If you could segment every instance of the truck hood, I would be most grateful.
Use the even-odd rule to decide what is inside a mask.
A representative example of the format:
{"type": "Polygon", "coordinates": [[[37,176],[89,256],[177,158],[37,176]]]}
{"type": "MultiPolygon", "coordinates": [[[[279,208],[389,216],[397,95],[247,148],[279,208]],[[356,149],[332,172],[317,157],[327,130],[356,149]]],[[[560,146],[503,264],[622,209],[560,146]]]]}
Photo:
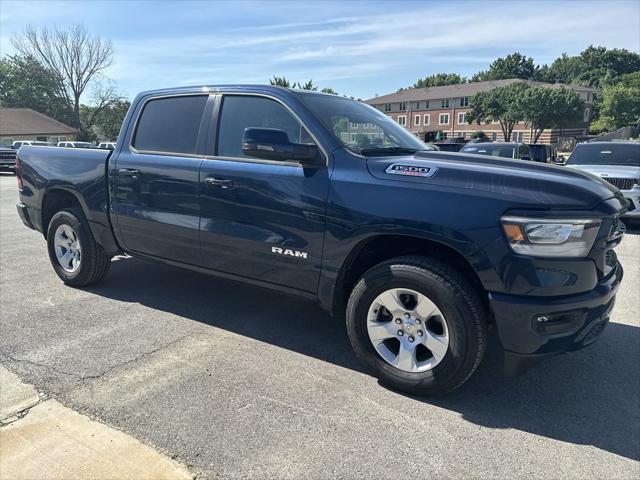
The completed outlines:
{"type": "Polygon", "coordinates": [[[621,192],[597,176],[590,173],[559,166],[526,161],[503,159],[488,156],[443,152],[431,152],[421,151],[413,155],[399,156],[371,157],[367,158],[367,165],[371,174],[378,179],[419,184],[432,188],[436,186],[441,188],[471,191],[475,194],[509,201],[516,208],[567,210],[590,210],[605,201],[614,198],[618,200],[614,202],[622,210],[626,204],[621,192]],[[394,165],[412,167],[422,167],[424,170],[402,173],[391,173],[394,165]]]}
{"type": "Polygon", "coordinates": [[[588,172],[600,177],[621,178],[632,178],[636,179],[640,178],[640,166],[607,165],[566,165],[567,168],[571,168],[582,171],[588,172]]]}

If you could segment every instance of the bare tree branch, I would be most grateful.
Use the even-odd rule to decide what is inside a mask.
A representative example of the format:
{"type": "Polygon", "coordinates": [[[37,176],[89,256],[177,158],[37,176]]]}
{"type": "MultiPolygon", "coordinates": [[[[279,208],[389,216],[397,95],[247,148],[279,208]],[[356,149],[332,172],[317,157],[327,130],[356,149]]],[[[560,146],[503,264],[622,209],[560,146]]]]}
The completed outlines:
{"type": "Polygon", "coordinates": [[[113,47],[111,42],[90,35],[85,27],[79,24],[66,29],[44,27],[40,29],[30,26],[26,28],[22,36],[14,37],[12,42],[17,51],[25,56],[32,57],[52,72],[57,84],[58,93],[67,103],[76,128],[82,129],[80,114],[80,98],[90,84],[97,84],[102,72],[112,64],[113,58],[113,47]]]}

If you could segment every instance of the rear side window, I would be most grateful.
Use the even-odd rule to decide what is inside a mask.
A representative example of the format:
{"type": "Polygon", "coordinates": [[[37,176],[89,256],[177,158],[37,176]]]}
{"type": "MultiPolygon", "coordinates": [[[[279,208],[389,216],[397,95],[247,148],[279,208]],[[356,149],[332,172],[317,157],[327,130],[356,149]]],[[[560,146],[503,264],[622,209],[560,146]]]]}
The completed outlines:
{"type": "Polygon", "coordinates": [[[133,147],[142,151],[174,153],[179,154],[195,154],[197,141],[201,121],[207,99],[207,96],[178,96],[151,100],[145,105],[138,123],[133,142],[133,147]]]}
{"type": "Polygon", "coordinates": [[[262,97],[241,96],[229,95],[224,98],[220,119],[220,123],[218,135],[218,151],[217,155],[231,157],[246,157],[242,150],[242,138],[245,128],[271,128],[283,130],[287,133],[290,142],[297,143],[313,143],[310,136],[299,122],[286,108],[276,101],[262,97]]]}

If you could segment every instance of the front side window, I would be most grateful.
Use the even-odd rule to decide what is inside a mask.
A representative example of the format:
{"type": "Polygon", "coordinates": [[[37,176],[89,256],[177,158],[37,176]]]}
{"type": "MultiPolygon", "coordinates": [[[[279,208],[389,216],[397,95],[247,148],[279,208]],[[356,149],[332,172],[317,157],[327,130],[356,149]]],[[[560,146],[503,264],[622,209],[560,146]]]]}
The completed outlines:
{"type": "Polygon", "coordinates": [[[297,119],[283,105],[276,101],[268,98],[254,96],[228,95],[223,99],[218,135],[217,156],[249,158],[242,150],[242,138],[246,128],[268,128],[281,130],[285,132],[292,143],[313,143],[312,139],[297,119]]]}
{"type": "Polygon", "coordinates": [[[295,92],[301,101],[320,122],[340,143],[353,152],[364,155],[399,154],[405,154],[409,151],[415,151],[429,149],[426,145],[403,127],[403,121],[406,125],[406,116],[400,116],[396,122],[390,117],[364,103],[336,96],[305,92],[295,92]],[[349,135],[353,130],[353,125],[357,126],[355,138],[349,135]],[[360,128],[364,125],[368,125],[368,129],[360,128]]]}
{"type": "Polygon", "coordinates": [[[208,96],[202,95],[198,96],[181,96],[153,99],[147,102],[142,111],[133,139],[132,146],[136,149],[141,151],[183,154],[195,154],[197,141],[201,121],[208,96]]]}

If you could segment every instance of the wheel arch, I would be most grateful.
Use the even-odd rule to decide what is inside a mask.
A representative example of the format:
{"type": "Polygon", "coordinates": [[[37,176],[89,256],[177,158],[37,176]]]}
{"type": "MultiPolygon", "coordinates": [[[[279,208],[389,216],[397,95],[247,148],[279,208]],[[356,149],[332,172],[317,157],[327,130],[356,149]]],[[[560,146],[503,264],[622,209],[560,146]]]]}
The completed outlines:
{"type": "Polygon", "coordinates": [[[43,197],[41,205],[41,220],[42,232],[46,240],[48,227],[52,217],[59,211],[63,209],[76,207],[81,209],[86,218],[89,219],[88,210],[81,197],[78,193],[66,188],[58,187],[54,187],[47,190],[43,197]]]}
{"type": "Polygon", "coordinates": [[[333,292],[331,306],[331,313],[335,315],[343,312],[349,297],[350,293],[358,280],[367,270],[380,263],[395,257],[410,255],[417,255],[437,259],[451,266],[464,274],[471,284],[482,292],[481,297],[488,308],[488,299],[479,274],[467,257],[457,249],[444,243],[430,238],[407,234],[386,234],[382,233],[370,236],[362,240],[351,249],[342,265],[338,274],[333,292]]]}

